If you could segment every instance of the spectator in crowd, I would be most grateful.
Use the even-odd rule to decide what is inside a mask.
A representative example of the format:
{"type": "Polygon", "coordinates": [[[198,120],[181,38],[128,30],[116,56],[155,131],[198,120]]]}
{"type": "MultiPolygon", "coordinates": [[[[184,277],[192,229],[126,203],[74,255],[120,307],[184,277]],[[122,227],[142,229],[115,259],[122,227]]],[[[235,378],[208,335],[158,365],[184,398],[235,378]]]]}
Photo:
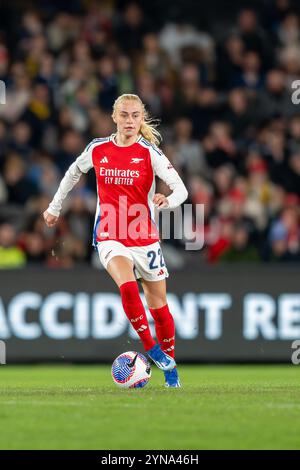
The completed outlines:
{"type": "Polygon", "coordinates": [[[216,83],[218,88],[223,90],[227,90],[231,89],[234,85],[237,76],[241,74],[244,57],[245,45],[241,37],[237,34],[231,34],[222,44],[218,45],[217,52],[217,61],[216,65],[217,69],[216,83]]]}
{"type": "Polygon", "coordinates": [[[132,2],[127,5],[124,10],[120,20],[119,24],[116,29],[116,38],[122,49],[124,53],[131,55],[135,55],[141,50],[143,41],[143,35],[147,32],[148,28],[144,15],[143,11],[137,3],[132,2]]]}
{"type": "Polygon", "coordinates": [[[224,114],[224,120],[230,124],[234,138],[238,140],[242,140],[243,136],[247,139],[247,133],[252,129],[253,119],[253,109],[250,108],[249,103],[249,99],[246,92],[243,88],[233,88],[228,94],[228,105],[226,110],[224,114]]]}
{"type": "Polygon", "coordinates": [[[266,85],[265,89],[261,93],[259,101],[258,99],[259,112],[262,119],[270,118],[276,115],[281,115],[285,117],[290,117],[294,114],[295,110],[294,104],[292,103],[291,96],[291,91],[287,90],[285,86],[285,77],[284,72],[278,69],[273,69],[268,72],[266,79],[266,85]]]}
{"type": "Polygon", "coordinates": [[[261,69],[261,59],[258,53],[254,51],[247,51],[244,56],[242,62],[241,67],[241,71],[237,75],[234,82],[234,87],[244,87],[250,91],[257,91],[263,88],[264,81],[263,76],[261,69]]]}
{"type": "Polygon", "coordinates": [[[269,238],[270,238],[271,252],[271,260],[288,262],[293,261],[299,261],[300,250],[299,237],[299,217],[298,210],[294,207],[286,207],[282,212],[278,219],[275,220],[271,226],[269,238]]]}
{"type": "Polygon", "coordinates": [[[9,153],[6,161],[4,165],[3,173],[4,179],[7,189],[8,196],[7,197],[7,202],[11,204],[25,205],[29,199],[39,194],[38,188],[36,184],[30,180],[26,174],[26,167],[25,163],[18,154],[14,153],[9,153]]]}
{"type": "Polygon", "coordinates": [[[203,150],[201,144],[192,138],[192,122],[187,118],[181,118],[176,121],[174,128],[175,132],[174,147],[174,157],[173,161],[176,167],[180,168],[182,173],[183,173],[188,177],[197,174],[208,175],[208,170],[203,150]]]}
{"type": "Polygon", "coordinates": [[[249,236],[249,232],[248,227],[240,223],[238,223],[233,226],[230,243],[229,247],[219,256],[219,260],[225,262],[259,262],[259,255],[256,248],[250,243],[249,236]]]}
{"type": "Polygon", "coordinates": [[[12,225],[7,223],[0,224],[0,269],[5,269],[20,268],[25,266],[26,262],[26,257],[22,249],[18,246],[17,241],[17,235],[15,230],[12,225]]]}
{"type": "Polygon", "coordinates": [[[26,121],[19,121],[12,127],[11,132],[12,135],[9,144],[9,148],[14,151],[21,156],[24,160],[28,162],[32,154],[33,150],[31,144],[31,129],[29,125],[26,121]]]}

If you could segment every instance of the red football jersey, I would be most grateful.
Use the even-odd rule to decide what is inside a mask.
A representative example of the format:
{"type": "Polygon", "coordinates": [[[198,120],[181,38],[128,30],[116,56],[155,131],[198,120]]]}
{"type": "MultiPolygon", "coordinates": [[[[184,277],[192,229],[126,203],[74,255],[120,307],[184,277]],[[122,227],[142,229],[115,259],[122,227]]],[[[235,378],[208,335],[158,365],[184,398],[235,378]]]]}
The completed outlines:
{"type": "Polygon", "coordinates": [[[114,135],[101,139],[94,139],[77,159],[76,163],[80,170],[85,173],[93,167],[95,171],[98,196],[93,237],[93,244],[106,240],[115,240],[120,241],[126,246],[145,246],[159,240],[158,229],[154,221],[154,204],[152,200],[155,193],[155,175],[160,176],[172,190],[179,186],[185,188],[178,174],[164,154],[155,146],[141,136],[136,142],[129,146],[120,146],[115,143],[114,135]]]}

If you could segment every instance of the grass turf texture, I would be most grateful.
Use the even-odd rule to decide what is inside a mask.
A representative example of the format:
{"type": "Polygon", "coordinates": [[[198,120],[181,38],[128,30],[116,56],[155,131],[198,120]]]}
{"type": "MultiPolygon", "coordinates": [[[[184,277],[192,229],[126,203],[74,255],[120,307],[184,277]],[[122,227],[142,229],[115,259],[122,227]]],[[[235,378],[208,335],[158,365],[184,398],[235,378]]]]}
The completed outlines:
{"type": "Polygon", "coordinates": [[[111,381],[109,366],[16,366],[8,365],[0,367],[0,420],[1,424],[0,449],[207,449],[300,449],[300,414],[299,367],[290,365],[248,366],[181,366],[180,370],[183,388],[170,390],[163,387],[162,373],[152,366],[152,379],[146,388],[135,390],[119,390],[111,381]]]}

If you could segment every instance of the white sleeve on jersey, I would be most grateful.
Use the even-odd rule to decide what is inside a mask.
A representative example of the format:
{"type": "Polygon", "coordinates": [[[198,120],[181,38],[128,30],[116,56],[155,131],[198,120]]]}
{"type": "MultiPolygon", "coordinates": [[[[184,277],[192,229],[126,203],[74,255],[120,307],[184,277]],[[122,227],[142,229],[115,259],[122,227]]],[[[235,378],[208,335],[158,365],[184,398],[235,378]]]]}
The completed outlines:
{"type": "Polygon", "coordinates": [[[62,204],[67,195],[72,189],[79,180],[82,174],[87,172],[91,169],[93,165],[92,160],[92,154],[91,149],[93,146],[88,145],[81,155],[77,157],[76,161],[71,164],[69,168],[66,172],[53,199],[49,205],[47,211],[52,215],[58,217],[62,208],[62,204]]]}
{"type": "Polygon", "coordinates": [[[175,208],[181,204],[186,200],[188,196],[188,192],[181,178],[168,159],[161,151],[152,147],[150,151],[153,170],[155,175],[156,175],[165,182],[172,191],[172,194],[169,196],[167,198],[169,204],[168,208],[172,209],[175,208]]]}

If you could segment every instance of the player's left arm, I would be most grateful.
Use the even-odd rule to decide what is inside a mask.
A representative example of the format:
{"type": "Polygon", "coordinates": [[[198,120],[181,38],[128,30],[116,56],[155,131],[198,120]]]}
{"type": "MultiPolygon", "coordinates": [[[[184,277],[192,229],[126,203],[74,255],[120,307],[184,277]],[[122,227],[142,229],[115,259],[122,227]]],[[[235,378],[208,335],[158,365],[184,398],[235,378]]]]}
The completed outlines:
{"type": "Polygon", "coordinates": [[[186,200],[188,196],[188,192],[183,182],[178,173],[172,165],[168,158],[157,148],[153,148],[151,151],[151,156],[152,166],[155,174],[166,183],[168,187],[172,190],[172,194],[167,197],[162,194],[155,194],[153,201],[156,204],[157,208],[168,208],[172,209],[175,208],[181,204],[186,200]]]}

